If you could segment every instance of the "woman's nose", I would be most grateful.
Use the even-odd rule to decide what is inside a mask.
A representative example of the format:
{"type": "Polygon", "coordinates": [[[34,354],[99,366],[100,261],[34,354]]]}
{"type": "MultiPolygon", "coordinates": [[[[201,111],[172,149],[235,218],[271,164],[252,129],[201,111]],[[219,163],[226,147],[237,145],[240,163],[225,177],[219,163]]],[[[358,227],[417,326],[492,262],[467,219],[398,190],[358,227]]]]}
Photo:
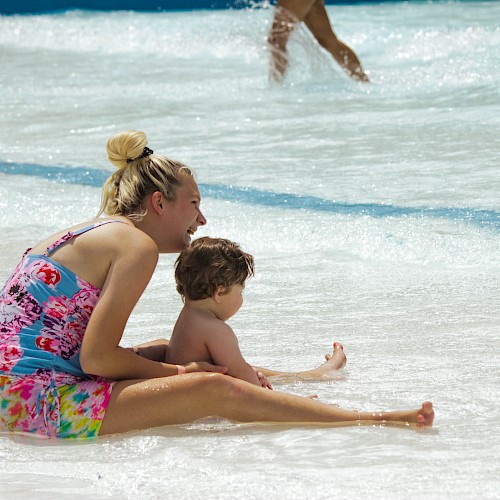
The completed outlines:
{"type": "Polygon", "coordinates": [[[206,225],[207,221],[200,209],[199,214],[197,221],[200,226],[206,225]]]}

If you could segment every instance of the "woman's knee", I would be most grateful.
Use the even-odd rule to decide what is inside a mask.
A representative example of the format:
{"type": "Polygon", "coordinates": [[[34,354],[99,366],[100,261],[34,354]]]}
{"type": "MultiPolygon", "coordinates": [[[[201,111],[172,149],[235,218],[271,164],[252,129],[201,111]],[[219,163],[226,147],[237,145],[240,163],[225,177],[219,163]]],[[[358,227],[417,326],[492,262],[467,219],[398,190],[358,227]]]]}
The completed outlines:
{"type": "Polygon", "coordinates": [[[213,392],[213,397],[218,397],[233,398],[238,397],[246,393],[253,388],[252,385],[247,382],[240,380],[230,376],[217,373],[211,373],[209,374],[204,374],[204,376],[200,378],[200,383],[204,390],[208,390],[213,392]]]}

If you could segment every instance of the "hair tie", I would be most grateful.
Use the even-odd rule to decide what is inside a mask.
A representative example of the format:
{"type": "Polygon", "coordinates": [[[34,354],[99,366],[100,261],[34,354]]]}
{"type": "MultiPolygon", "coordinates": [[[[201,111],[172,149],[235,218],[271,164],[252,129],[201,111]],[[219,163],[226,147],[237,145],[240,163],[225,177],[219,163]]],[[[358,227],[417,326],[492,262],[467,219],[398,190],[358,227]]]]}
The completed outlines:
{"type": "Polygon", "coordinates": [[[127,163],[141,159],[149,156],[154,153],[154,151],[147,147],[144,147],[143,152],[137,157],[133,159],[126,159],[127,163]]]}

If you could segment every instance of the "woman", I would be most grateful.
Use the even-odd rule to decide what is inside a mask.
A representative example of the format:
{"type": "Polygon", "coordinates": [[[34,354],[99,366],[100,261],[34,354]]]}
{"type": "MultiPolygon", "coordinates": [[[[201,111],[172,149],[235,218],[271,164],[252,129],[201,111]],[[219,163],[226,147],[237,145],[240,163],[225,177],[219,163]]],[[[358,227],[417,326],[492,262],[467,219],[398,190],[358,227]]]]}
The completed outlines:
{"type": "Polygon", "coordinates": [[[288,68],[287,42],[292,31],[303,21],[321,46],[328,51],[347,74],[354,79],[359,81],[368,82],[369,78],[364,71],[358,58],[352,49],[338,39],[334,32],[327,14],[323,0],[278,0],[272,27],[268,38],[271,54],[271,69],[270,76],[275,80],[281,80],[288,68]]]}
{"type": "MultiPolygon", "coordinates": [[[[266,390],[224,375],[225,368],[195,361],[182,366],[164,363],[167,342],[161,340],[128,349],[119,346],[127,320],[153,274],[160,253],[177,253],[187,247],[198,227],[207,223],[200,209],[200,193],[191,171],[180,163],[155,154],[147,146],[146,136],[141,132],[127,131],[112,137],[107,143],[108,157],[118,168],[105,184],[100,214],[105,216],[56,233],[27,251],[0,295],[0,431],[27,433],[43,437],[84,438],[194,421],[209,416],[217,416],[240,422],[264,421],[275,422],[356,422],[362,420],[410,422],[419,425],[432,425],[433,416],[432,403],[424,403],[420,409],[376,414],[345,410],[308,399],[266,390]]],[[[340,364],[344,359],[338,350],[331,358],[340,364]]]]}

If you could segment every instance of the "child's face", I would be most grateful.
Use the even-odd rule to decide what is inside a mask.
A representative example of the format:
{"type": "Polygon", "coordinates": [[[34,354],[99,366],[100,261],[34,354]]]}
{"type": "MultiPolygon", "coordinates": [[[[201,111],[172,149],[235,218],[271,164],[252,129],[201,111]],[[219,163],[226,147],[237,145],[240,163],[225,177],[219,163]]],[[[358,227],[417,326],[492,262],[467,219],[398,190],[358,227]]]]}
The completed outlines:
{"type": "Polygon", "coordinates": [[[244,285],[236,284],[232,286],[228,290],[221,295],[220,310],[220,319],[225,321],[234,315],[241,307],[243,303],[243,295],[244,285]]]}

